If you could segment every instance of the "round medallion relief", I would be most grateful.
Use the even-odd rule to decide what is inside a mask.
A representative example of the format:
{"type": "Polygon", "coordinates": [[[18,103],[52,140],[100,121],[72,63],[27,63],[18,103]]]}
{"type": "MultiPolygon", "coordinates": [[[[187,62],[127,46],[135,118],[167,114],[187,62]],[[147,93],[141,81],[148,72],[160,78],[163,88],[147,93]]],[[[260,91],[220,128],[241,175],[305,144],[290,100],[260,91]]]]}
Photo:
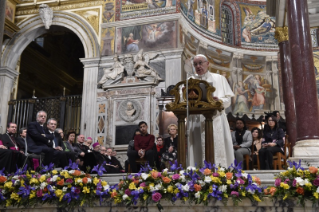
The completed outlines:
{"type": "Polygon", "coordinates": [[[119,115],[121,119],[127,122],[131,122],[135,121],[139,117],[141,110],[140,104],[136,100],[130,99],[123,101],[120,103],[118,111],[119,111],[119,115]]]}

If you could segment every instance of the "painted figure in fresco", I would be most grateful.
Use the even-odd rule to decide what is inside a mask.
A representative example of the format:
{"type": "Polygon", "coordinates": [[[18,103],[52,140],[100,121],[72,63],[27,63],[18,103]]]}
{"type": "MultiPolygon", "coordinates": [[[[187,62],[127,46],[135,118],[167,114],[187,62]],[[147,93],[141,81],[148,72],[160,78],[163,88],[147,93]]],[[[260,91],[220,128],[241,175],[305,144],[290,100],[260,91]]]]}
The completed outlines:
{"type": "Polygon", "coordinates": [[[249,90],[245,90],[244,86],[243,88],[243,83],[244,82],[240,81],[238,83],[234,85],[234,89],[235,99],[234,97],[235,103],[235,107],[233,111],[233,114],[237,114],[242,115],[249,112],[248,103],[248,94],[249,90]]]}
{"type": "Polygon", "coordinates": [[[130,33],[128,38],[124,37],[124,42],[126,42],[126,52],[137,52],[139,51],[139,47],[138,46],[139,40],[134,40],[133,33],[130,33]]]}
{"type": "Polygon", "coordinates": [[[260,76],[258,75],[252,76],[254,75],[248,75],[246,79],[245,78],[244,83],[248,84],[248,87],[250,94],[249,102],[250,100],[252,103],[252,112],[253,112],[257,109],[263,109],[263,107],[265,103],[265,96],[266,92],[265,88],[261,86],[260,76]]]}
{"type": "Polygon", "coordinates": [[[268,17],[269,18],[265,18],[265,22],[263,22],[260,26],[253,30],[252,29],[252,34],[255,35],[259,35],[264,34],[268,32],[270,32],[270,31],[274,26],[272,25],[274,25],[271,21],[270,23],[270,18],[268,17]]]}
{"type": "Polygon", "coordinates": [[[194,16],[193,5],[195,2],[194,0],[188,0],[187,4],[188,8],[188,15],[194,16]]]}
{"type": "Polygon", "coordinates": [[[110,80],[115,80],[119,75],[123,75],[124,69],[124,67],[119,60],[118,56],[116,54],[113,59],[114,61],[114,63],[111,68],[105,68],[104,70],[104,74],[98,84],[103,84],[110,80]]]}
{"type": "Polygon", "coordinates": [[[146,41],[154,42],[162,36],[164,31],[166,30],[166,26],[165,21],[164,23],[154,24],[149,25],[145,25],[145,28],[148,34],[147,38],[149,39],[146,41]]]}
{"type": "Polygon", "coordinates": [[[251,33],[250,28],[251,30],[250,26],[246,26],[242,32],[242,36],[245,40],[247,42],[251,42],[251,33]]]}

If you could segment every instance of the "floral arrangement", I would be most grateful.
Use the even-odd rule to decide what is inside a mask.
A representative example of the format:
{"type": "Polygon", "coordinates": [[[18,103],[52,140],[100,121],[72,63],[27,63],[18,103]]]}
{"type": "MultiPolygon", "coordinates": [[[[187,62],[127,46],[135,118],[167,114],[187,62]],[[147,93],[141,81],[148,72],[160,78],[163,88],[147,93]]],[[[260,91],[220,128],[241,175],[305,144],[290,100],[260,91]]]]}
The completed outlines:
{"type": "Polygon", "coordinates": [[[174,203],[177,200],[187,201],[191,203],[207,205],[210,199],[215,199],[221,201],[226,204],[228,199],[232,198],[235,204],[244,198],[248,198],[252,201],[260,202],[263,194],[262,189],[259,187],[261,183],[259,178],[253,177],[241,170],[241,165],[236,163],[228,168],[218,167],[206,162],[204,167],[200,169],[193,167],[189,167],[185,170],[175,162],[170,166],[171,173],[166,169],[161,172],[154,170],[147,165],[142,168],[140,172],[134,175],[128,175],[125,179],[121,180],[116,188],[110,193],[115,203],[124,203],[128,206],[137,204],[139,201],[147,205],[150,203],[155,203],[160,211],[162,208],[160,201],[164,199],[174,203]]]}
{"type": "Polygon", "coordinates": [[[80,205],[81,207],[83,204],[92,205],[97,198],[101,201],[106,198],[109,198],[109,192],[113,187],[109,186],[106,182],[100,179],[100,175],[102,175],[105,170],[102,165],[94,167],[93,171],[98,172],[97,176],[93,177],[79,170],[78,165],[70,161],[70,164],[61,171],[53,170],[53,164],[44,167],[40,173],[33,171],[26,171],[26,168],[17,170],[15,174],[4,176],[4,170],[0,171],[0,205],[7,206],[22,206],[24,207],[35,206],[40,203],[41,204],[49,203],[57,206],[71,209],[80,205]]]}
{"type": "Polygon", "coordinates": [[[301,161],[297,164],[296,162],[292,162],[288,161],[289,165],[288,170],[280,173],[280,174],[275,176],[275,182],[274,186],[269,187],[263,191],[264,193],[273,197],[276,197],[284,200],[288,198],[297,198],[298,202],[297,203],[304,206],[306,200],[311,200],[314,204],[318,203],[319,195],[319,175],[318,168],[311,166],[307,169],[301,167],[301,161]]]}

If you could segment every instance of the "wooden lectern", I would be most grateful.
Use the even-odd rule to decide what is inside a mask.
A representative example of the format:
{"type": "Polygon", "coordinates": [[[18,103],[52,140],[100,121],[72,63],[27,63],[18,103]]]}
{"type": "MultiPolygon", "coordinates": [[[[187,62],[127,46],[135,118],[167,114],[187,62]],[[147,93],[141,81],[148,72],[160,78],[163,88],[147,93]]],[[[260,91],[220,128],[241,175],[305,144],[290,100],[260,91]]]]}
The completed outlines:
{"type": "Polygon", "coordinates": [[[212,95],[215,90],[216,89],[206,81],[197,79],[192,79],[192,78],[188,80],[188,91],[186,91],[186,81],[181,81],[169,92],[176,97],[174,101],[165,105],[167,111],[173,112],[178,119],[178,162],[180,164],[186,169],[186,148],[185,125],[185,120],[187,116],[187,100],[186,95],[188,95],[189,114],[200,114],[204,115],[205,119],[205,160],[209,162],[214,163],[214,147],[213,128],[212,119],[217,111],[222,111],[223,107],[223,104],[221,100],[214,100],[212,95]],[[182,88],[182,99],[180,93],[180,88],[182,88]]]}

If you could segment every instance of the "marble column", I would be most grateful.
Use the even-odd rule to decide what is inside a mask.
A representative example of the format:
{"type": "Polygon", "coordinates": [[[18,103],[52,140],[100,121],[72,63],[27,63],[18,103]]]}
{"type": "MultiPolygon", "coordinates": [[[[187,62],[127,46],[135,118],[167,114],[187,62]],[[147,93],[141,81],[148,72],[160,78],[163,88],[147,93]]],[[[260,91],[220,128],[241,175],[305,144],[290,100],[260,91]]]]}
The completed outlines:
{"type": "Polygon", "coordinates": [[[0,70],[0,106],[1,104],[0,111],[0,133],[4,133],[6,128],[8,112],[9,105],[8,104],[9,101],[11,96],[11,93],[15,79],[18,75],[19,73],[16,71],[7,67],[1,67],[0,70]]]}
{"type": "Polygon", "coordinates": [[[313,52],[311,40],[309,21],[307,0],[287,0],[287,11],[288,23],[289,41],[291,57],[291,64],[293,76],[294,91],[297,123],[297,143],[293,151],[293,156],[296,159],[304,159],[312,165],[319,165],[319,160],[318,156],[319,148],[319,113],[317,95],[315,74],[313,56],[313,52]]]}
{"type": "Polygon", "coordinates": [[[175,85],[182,80],[182,64],[181,57],[183,50],[184,49],[174,49],[176,50],[164,51],[162,53],[165,58],[165,88],[166,88],[171,85],[175,85]]]}
{"type": "Polygon", "coordinates": [[[293,147],[295,145],[297,136],[296,125],[296,120],[295,101],[293,85],[293,76],[291,64],[291,60],[290,53],[288,37],[288,27],[277,27],[276,29],[275,36],[279,44],[280,53],[281,75],[282,81],[281,81],[283,92],[283,99],[285,106],[285,112],[287,131],[289,141],[293,147]]]}
{"type": "Polygon", "coordinates": [[[95,58],[89,59],[85,58],[80,60],[84,65],[83,89],[82,99],[81,126],[80,133],[85,135],[87,137],[89,136],[96,140],[97,132],[97,118],[98,114],[97,107],[97,88],[98,74],[98,70],[99,58],[95,58]]]}
{"type": "MultiPolygon", "coordinates": [[[[5,10],[6,4],[6,0],[0,0],[0,51],[2,48],[3,39],[4,33],[5,17],[5,10]]],[[[0,65],[1,63],[1,50],[0,52],[0,65]]]]}

